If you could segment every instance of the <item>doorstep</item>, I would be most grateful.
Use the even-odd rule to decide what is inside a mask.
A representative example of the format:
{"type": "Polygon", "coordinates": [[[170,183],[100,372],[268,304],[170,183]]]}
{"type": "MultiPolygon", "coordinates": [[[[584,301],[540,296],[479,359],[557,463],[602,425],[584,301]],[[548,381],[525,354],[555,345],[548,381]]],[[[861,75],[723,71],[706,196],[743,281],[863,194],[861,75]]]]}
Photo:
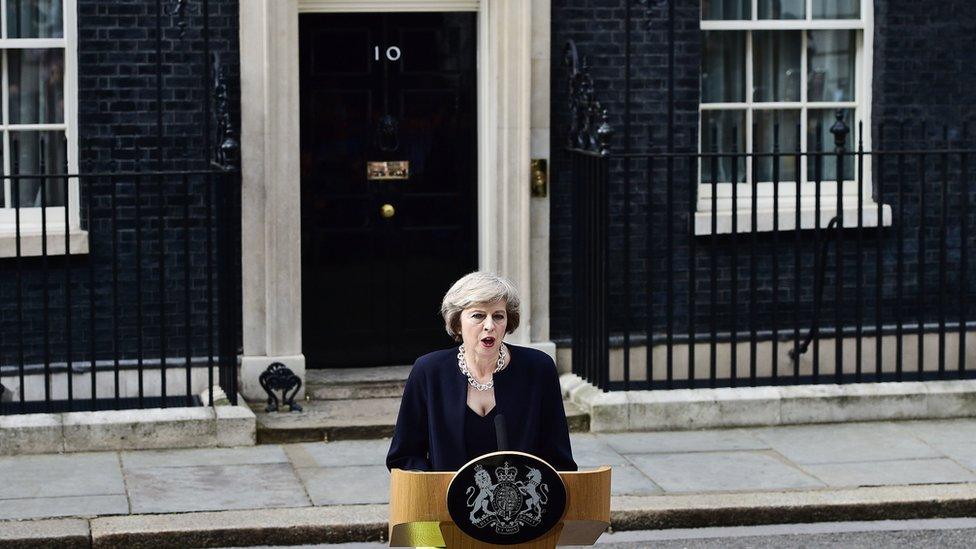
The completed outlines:
{"type": "MultiPolygon", "coordinates": [[[[303,410],[299,412],[264,412],[265,403],[253,403],[252,408],[257,414],[257,444],[274,444],[304,442],[371,439],[388,438],[392,436],[401,399],[396,397],[323,400],[309,400],[301,403],[303,410]]],[[[577,404],[564,400],[565,411],[571,432],[589,432],[589,415],[577,404]]]]}
{"type": "MultiPolygon", "coordinates": [[[[412,365],[359,368],[309,369],[306,373],[306,399],[300,402],[302,411],[266,412],[266,401],[250,402],[251,409],[257,414],[257,444],[274,444],[325,441],[376,439],[392,437],[403,390],[412,365]]],[[[565,411],[571,432],[589,432],[589,415],[576,403],[564,400],[565,411]]]]}

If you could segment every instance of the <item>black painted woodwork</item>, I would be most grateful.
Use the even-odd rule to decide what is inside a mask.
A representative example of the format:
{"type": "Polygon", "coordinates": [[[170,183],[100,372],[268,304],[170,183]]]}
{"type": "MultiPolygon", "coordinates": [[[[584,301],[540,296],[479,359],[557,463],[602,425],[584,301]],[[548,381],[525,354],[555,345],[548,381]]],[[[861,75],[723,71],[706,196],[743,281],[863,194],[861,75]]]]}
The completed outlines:
{"type": "Polygon", "coordinates": [[[386,14],[304,14],[300,16],[303,350],[309,367],[363,366],[410,363],[419,355],[451,344],[437,310],[448,285],[477,266],[476,229],[477,150],[476,101],[476,19],[474,13],[390,13],[386,14]],[[409,160],[409,180],[367,180],[367,161],[409,160]],[[395,207],[395,215],[387,220],[379,214],[384,203],[395,207]],[[391,45],[400,48],[400,58],[393,52],[386,54],[391,45]]]}

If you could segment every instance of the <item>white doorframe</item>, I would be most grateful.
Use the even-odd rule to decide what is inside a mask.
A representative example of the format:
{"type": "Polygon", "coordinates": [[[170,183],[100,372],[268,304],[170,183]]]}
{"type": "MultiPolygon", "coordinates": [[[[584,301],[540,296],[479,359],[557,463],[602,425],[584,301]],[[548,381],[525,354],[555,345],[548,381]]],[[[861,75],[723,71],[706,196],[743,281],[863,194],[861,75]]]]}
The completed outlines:
{"type": "Polygon", "coordinates": [[[511,278],[522,291],[522,327],[511,337],[514,343],[531,343],[530,192],[531,2],[524,0],[429,0],[425,1],[333,0],[250,0],[239,7],[242,120],[242,214],[243,324],[242,391],[248,400],[265,397],[256,377],[272,362],[282,362],[304,379],[305,364],[301,339],[301,258],[299,128],[298,15],[305,12],[394,11],[478,11],[478,92],[479,140],[478,221],[479,268],[494,271],[511,278]]]}

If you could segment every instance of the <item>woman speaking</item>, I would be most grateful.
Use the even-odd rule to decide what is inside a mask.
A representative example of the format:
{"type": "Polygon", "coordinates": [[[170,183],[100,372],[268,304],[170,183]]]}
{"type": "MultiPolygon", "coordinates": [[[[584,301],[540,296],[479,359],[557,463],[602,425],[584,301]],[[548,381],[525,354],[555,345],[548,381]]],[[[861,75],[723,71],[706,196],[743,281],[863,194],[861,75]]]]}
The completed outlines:
{"type": "Polygon", "coordinates": [[[495,420],[500,414],[507,433],[508,449],[530,453],[546,461],[558,470],[577,470],[573,457],[555,364],[548,355],[538,350],[503,344],[504,337],[519,326],[519,296],[513,284],[506,279],[486,272],[473,272],[456,281],[445,295],[440,309],[448,332],[459,343],[459,347],[432,352],[417,359],[407,380],[390,449],[386,460],[387,468],[429,471],[455,471],[475,457],[497,450],[495,420]]]}

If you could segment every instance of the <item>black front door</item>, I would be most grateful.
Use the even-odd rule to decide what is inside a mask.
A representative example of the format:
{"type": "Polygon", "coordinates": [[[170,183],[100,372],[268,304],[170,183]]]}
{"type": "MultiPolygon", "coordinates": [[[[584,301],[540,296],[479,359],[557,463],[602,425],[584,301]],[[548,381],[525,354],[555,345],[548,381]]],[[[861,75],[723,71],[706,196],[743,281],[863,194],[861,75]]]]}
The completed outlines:
{"type": "Polygon", "coordinates": [[[302,14],[300,24],[303,349],[309,367],[361,366],[410,363],[421,353],[451,345],[439,314],[440,300],[452,281],[477,267],[477,218],[476,38],[474,13],[395,13],[387,14],[302,14]]]}

